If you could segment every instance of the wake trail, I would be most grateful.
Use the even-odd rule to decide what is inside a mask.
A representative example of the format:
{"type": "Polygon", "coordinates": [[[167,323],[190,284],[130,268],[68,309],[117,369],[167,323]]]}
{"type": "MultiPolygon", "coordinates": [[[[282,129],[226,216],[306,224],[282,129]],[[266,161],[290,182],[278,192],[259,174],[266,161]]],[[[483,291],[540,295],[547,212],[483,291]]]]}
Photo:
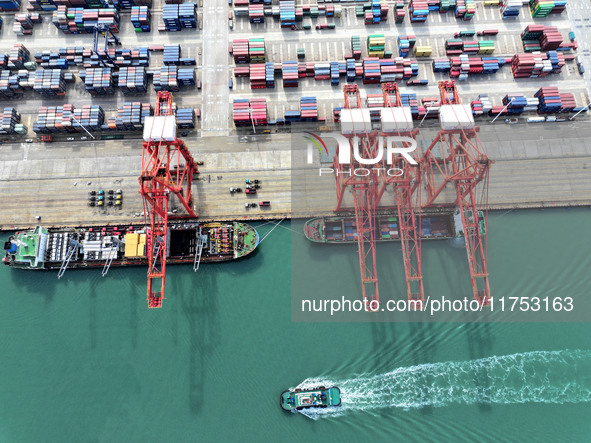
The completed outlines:
{"type": "Polygon", "coordinates": [[[376,375],[361,375],[354,378],[340,380],[327,377],[309,378],[296,387],[303,389],[321,386],[339,386],[343,403],[340,407],[303,410],[302,414],[314,419],[331,416],[338,416],[357,411],[368,411],[381,408],[398,408],[409,409],[427,407],[442,407],[454,404],[499,404],[546,403],[557,404],[591,402],[591,351],[581,350],[562,350],[558,351],[538,351],[491,357],[468,361],[425,364],[399,368],[387,373],[376,375]]]}

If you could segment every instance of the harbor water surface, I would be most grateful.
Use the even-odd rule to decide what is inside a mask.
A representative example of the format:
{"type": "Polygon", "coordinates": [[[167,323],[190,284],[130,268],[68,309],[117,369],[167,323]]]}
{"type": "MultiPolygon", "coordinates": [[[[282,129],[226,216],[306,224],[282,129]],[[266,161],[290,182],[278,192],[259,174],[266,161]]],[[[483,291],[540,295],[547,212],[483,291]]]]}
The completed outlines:
{"type": "MultiPolygon", "coordinates": [[[[146,268],[111,269],[103,279],[99,271],[71,270],[59,281],[54,272],[19,271],[0,266],[2,305],[0,312],[0,442],[132,442],[341,441],[590,441],[591,437],[591,325],[584,323],[301,323],[291,322],[291,245],[308,254],[300,279],[314,279],[319,291],[329,294],[336,288],[349,288],[350,297],[358,296],[359,281],[356,245],[312,245],[301,235],[303,222],[295,221],[277,227],[248,259],[234,262],[204,266],[195,274],[190,266],[169,266],[167,273],[167,298],[162,309],[149,310],[145,300],[146,268]],[[337,414],[292,414],[281,411],[278,397],[285,388],[335,382],[343,388],[343,410],[337,414]]],[[[518,289],[520,295],[561,294],[588,298],[590,285],[591,209],[491,213],[488,226],[489,268],[493,295],[518,289]]],[[[465,254],[446,254],[447,242],[424,242],[424,269],[426,290],[453,297],[456,283],[429,274],[443,260],[453,260],[450,268],[467,269],[465,254]]],[[[392,277],[392,263],[402,263],[399,245],[379,244],[382,298],[403,297],[400,267],[392,277]]],[[[273,225],[260,226],[261,238],[273,225]]]]}

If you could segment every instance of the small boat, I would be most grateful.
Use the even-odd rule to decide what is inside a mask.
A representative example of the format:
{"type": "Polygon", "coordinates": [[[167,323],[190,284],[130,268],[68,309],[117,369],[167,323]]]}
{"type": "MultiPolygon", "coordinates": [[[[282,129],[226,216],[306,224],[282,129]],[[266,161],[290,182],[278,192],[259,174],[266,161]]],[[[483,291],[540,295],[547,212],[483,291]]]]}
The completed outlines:
{"type": "Polygon", "coordinates": [[[303,389],[287,390],[281,394],[280,403],[281,407],[286,411],[295,412],[308,408],[326,408],[330,406],[336,407],[341,405],[341,395],[339,387],[334,387],[326,388],[322,386],[316,388],[301,390],[303,389]]]}

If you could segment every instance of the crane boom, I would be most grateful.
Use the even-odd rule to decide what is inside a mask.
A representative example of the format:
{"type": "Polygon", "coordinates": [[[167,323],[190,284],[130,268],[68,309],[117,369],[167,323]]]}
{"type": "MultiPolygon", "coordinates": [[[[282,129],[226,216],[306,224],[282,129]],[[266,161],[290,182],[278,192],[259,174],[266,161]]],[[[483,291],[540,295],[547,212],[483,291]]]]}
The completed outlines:
{"type": "Polygon", "coordinates": [[[144,137],[141,174],[139,178],[140,184],[140,192],[143,198],[145,221],[147,233],[147,253],[149,265],[147,295],[149,308],[161,308],[165,292],[166,261],[168,250],[168,218],[197,218],[192,202],[192,184],[193,176],[199,173],[195,161],[182,140],[176,139],[176,122],[173,109],[172,96],[168,91],[158,91],[156,106],[154,117],[147,117],[144,126],[144,137]],[[174,215],[169,212],[170,200],[174,195],[187,214],[174,215]]]}
{"type": "Polygon", "coordinates": [[[459,214],[466,243],[466,248],[474,296],[482,305],[488,305],[490,301],[490,291],[487,267],[487,256],[486,233],[488,198],[488,184],[489,170],[493,162],[487,156],[478,139],[478,127],[474,126],[472,114],[461,102],[455,83],[451,81],[441,81],[439,85],[441,100],[441,111],[452,124],[442,128],[424,153],[420,162],[426,182],[427,196],[423,207],[458,207],[459,214]],[[455,191],[455,201],[441,202],[447,183],[453,184],[455,191]]]}
{"type": "Polygon", "coordinates": [[[376,169],[368,170],[369,175],[356,175],[355,170],[361,166],[355,159],[354,150],[359,149],[362,158],[376,158],[378,143],[377,133],[371,132],[371,121],[365,120],[361,102],[358,86],[354,84],[346,84],[344,88],[345,109],[351,110],[349,116],[353,125],[356,118],[363,118],[363,131],[357,136],[355,132],[345,135],[349,142],[343,149],[349,149],[350,165],[342,165],[339,160],[339,152],[341,146],[337,147],[334,162],[337,198],[337,206],[335,211],[343,210],[345,189],[349,188],[353,195],[361,278],[362,295],[365,308],[369,310],[376,309],[379,302],[379,292],[377,274],[375,226],[375,210],[379,203],[378,187],[380,180],[376,169]]]}
{"type": "MultiPolygon", "coordinates": [[[[420,309],[424,300],[424,292],[421,259],[420,225],[421,221],[420,213],[416,214],[415,208],[420,206],[420,186],[421,177],[419,165],[412,165],[405,159],[399,156],[393,165],[389,166],[383,162],[384,169],[394,167],[403,172],[399,175],[382,175],[382,184],[380,195],[384,192],[388,184],[393,184],[395,193],[399,232],[401,243],[408,300],[415,301],[414,308],[420,309]]],[[[391,113],[391,121],[395,123],[395,129],[385,128],[382,124],[382,134],[386,136],[398,136],[416,139],[419,130],[413,128],[412,116],[408,108],[403,108],[400,93],[396,83],[384,83],[382,87],[384,106],[383,113],[391,113]],[[398,108],[398,113],[394,115],[394,108],[398,108]]],[[[418,162],[418,155],[414,151],[411,156],[418,162]]],[[[403,145],[407,142],[398,141],[394,143],[403,145]]]]}

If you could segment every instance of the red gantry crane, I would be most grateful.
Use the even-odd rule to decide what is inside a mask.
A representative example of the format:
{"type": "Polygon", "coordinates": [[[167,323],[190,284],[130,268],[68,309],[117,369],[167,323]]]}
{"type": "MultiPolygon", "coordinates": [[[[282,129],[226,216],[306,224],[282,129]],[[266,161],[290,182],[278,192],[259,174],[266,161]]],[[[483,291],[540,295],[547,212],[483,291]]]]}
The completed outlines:
{"type": "Polygon", "coordinates": [[[196,163],[182,140],[176,139],[176,121],[173,110],[172,95],[164,90],[157,93],[156,107],[154,117],[146,117],[144,125],[144,137],[141,175],[139,179],[140,185],[140,192],[143,198],[145,221],[147,233],[147,253],[149,262],[147,296],[149,308],[160,308],[164,299],[166,266],[168,218],[197,218],[192,202],[192,184],[193,176],[199,173],[196,163]],[[169,214],[169,204],[171,195],[175,195],[186,212],[184,215],[169,214]]]}
{"type": "MultiPolygon", "coordinates": [[[[415,308],[420,309],[424,300],[424,290],[421,266],[420,215],[416,215],[415,208],[420,207],[420,186],[421,176],[420,171],[419,156],[416,150],[409,154],[418,165],[412,165],[408,160],[401,156],[393,157],[391,166],[387,164],[384,158],[383,166],[384,170],[395,168],[396,174],[381,174],[382,186],[378,195],[378,202],[389,184],[393,185],[396,198],[396,205],[398,217],[398,225],[404,264],[408,300],[416,300],[415,308]]],[[[384,108],[381,112],[382,132],[383,137],[392,136],[409,137],[416,140],[418,129],[413,129],[412,115],[408,107],[403,107],[397,83],[383,83],[382,88],[384,100],[384,108]]],[[[392,142],[402,147],[408,147],[408,142],[392,142]]]]}
{"type": "Polygon", "coordinates": [[[422,207],[459,207],[459,214],[465,240],[474,297],[483,305],[489,305],[490,292],[487,268],[487,256],[486,233],[488,206],[488,188],[489,170],[492,162],[487,156],[479,141],[471,110],[468,105],[462,105],[455,83],[451,81],[441,81],[439,85],[441,100],[440,117],[441,129],[421,158],[421,166],[426,183],[427,197],[422,207]],[[453,184],[456,194],[442,203],[444,191],[448,184],[453,184]]]}
{"type": "Polygon", "coordinates": [[[341,128],[348,128],[342,134],[350,141],[347,147],[351,161],[347,164],[340,164],[339,159],[339,152],[342,146],[338,146],[333,165],[336,182],[337,204],[335,211],[343,211],[343,198],[347,187],[353,193],[358,249],[360,264],[362,291],[364,305],[368,311],[374,306],[371,302],[379,302],[379,294],[376,264],[375,209],[379,202],[378,188],[380,179],[378,170],[359,163],[354,157],[355,143],[359,143],[359,153],[363,159],[376,159],[378,145],[376,134],[371,131],[371,121],[368,110],[362,108],[358,86],[354,84],[344,85],[345,105],[341,112],[341,128]],[[357,170],[363,171],[361,175],[356,174],[357,170]]]}

